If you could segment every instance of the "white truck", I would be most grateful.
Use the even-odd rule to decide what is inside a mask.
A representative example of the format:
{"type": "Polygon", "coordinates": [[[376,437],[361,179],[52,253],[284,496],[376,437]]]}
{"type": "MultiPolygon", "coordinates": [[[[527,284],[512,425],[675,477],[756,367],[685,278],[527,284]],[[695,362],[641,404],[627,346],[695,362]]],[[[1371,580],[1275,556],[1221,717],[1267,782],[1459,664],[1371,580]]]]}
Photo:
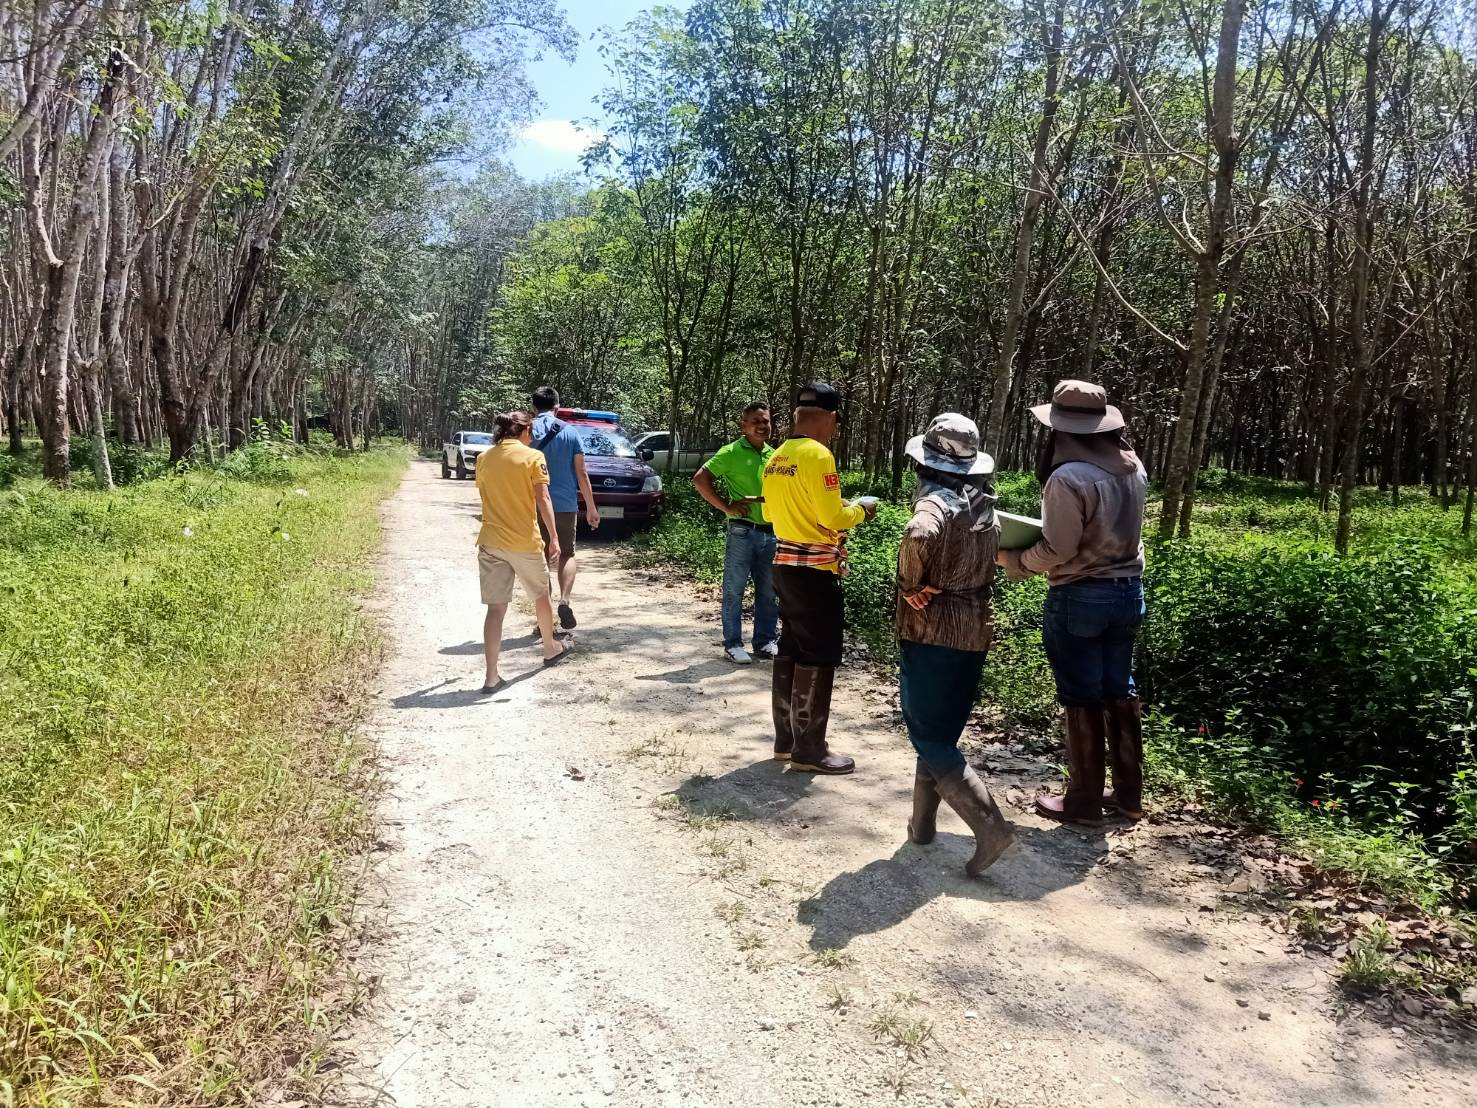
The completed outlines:
{"type": "Polygon", "coordinates": [[[477,457],[495,444],[491,433],[464,431],[454,434],[451,440],[444,443],[441,461],[441,477],[448,480],[454,472],[458,480],[474,475],[477,457]]]}
{"type": "Polygon", "coordinates": [[[677,434],[664,430],[653,430],[637,436],[632,440],[637,450],[659,471],[667,471],[669,451],[671,455],[670,472],[692,476],[716,452],[688,448],[677,434]]]}

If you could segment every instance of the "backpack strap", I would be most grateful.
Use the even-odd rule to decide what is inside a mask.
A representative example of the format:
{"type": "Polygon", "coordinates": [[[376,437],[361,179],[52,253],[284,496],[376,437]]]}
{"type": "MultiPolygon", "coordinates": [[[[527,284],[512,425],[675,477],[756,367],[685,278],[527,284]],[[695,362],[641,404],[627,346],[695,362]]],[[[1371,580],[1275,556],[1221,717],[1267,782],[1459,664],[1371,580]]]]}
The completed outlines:
{"type": "Polygon", "coordinates": [[[545,434],[533,445],[542,453],[567,426],[556,418],[551,420],[549,428],[545,434]]]}

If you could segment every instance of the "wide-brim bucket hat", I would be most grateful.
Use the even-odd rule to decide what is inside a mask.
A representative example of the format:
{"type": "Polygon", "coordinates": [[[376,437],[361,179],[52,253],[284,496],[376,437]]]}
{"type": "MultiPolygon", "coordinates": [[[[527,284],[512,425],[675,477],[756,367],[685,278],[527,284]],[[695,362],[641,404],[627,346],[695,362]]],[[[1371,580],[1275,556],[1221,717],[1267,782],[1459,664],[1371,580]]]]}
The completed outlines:
{"type": "Polygon", "coordinates": [[[975,422],[958,413],[943,413],[934,417],[924,433],[910,439],[905,448],[906,455],[918,463],[938,471],[967,476],[986,474],[994,472],[994,459],[981,450],[980,433],[975,422]]]}
{"type": "Polygon", "coordinates": [[[1088,434],[1121,429],[1127,424],[1119,408],[1107,403],[1105,390],[1099,385],[1077,380],[1063,380],[1054,387],[1052,402],[1031,407],[1030,411],[1042,423],[1056,430],[1077,434],[1088,434]]]}

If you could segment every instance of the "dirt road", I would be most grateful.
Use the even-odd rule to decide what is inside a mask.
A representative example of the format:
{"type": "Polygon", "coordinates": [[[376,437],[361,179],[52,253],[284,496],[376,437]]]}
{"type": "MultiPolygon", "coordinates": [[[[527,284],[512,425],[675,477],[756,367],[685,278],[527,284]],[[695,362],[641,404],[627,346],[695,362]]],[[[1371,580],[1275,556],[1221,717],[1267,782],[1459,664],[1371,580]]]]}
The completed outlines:
{"type": "MultiPolygon", "coordinates": [[[[1227,873],[1191,858],[1192,828],[1160,824],[1105,836],[1053,827],[1011,808],[1021,843],[979,882],[964,879],[965,830],[945,808],[936,844],[922,849],[905,842],[913,760],[884,689],[850,670],[839,685],[832,742],[859,762],[856,776],[831,780],[789,773],[768,758],[768,668],[735,668],[719,657],[716,603],[701,591],[628,566],[621,546],[596,542],[581,550],[578,657],[544,672],[531,637],[512,638],[503,666],[515,683],[496,699],[480,699],[480,620],[472,545],[478,504],[472,484],[439,481],[431,464],[416,464],[387,510],[379,605],[393,634],[376,724],[389,778],[368,913],[373,937],[358,968],[374,985],[371,1003],[344,1047],[336,1102],[420,1108],[561,1105],[1225,1105],[1477,1104],[1473,1051],[1418,1021],[1390,1030],[1342,1014],[1330,960],[1296,954],[1228,889],[1227,873]]],[[[1028,794],[1040,771],[985,751],[985,773],[1004,797],[1013,772],[1028,794]]],[[[508,622],[515,636],[531,622],[522,608],[508,622]]]]}

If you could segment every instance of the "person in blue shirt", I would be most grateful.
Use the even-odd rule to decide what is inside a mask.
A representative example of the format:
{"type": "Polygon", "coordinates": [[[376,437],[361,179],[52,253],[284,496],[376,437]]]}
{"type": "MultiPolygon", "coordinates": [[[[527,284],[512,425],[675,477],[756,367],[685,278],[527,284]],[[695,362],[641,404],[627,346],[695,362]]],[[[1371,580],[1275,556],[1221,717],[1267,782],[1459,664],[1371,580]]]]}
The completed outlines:
{"type": "MultiPolygon", "coordinates": [[[[532,427],[531,445],[543,453],[549,473],[549,484],[560,554],[556,573],[550,585],[555,597],[560,627],[567,632],[578,624],[571,604],[577,569],[575,546],[580,497],[584,500],[587,525],[592,529],[598,528],[600,520],[585,465],[583,443],[577,431],[557,418],[559,395],[551,386],[540,386],[531,393],[532,407],[537,414],[532,427]]],[[[543,540],[550,542],[546,532],[543,540]]]]}

